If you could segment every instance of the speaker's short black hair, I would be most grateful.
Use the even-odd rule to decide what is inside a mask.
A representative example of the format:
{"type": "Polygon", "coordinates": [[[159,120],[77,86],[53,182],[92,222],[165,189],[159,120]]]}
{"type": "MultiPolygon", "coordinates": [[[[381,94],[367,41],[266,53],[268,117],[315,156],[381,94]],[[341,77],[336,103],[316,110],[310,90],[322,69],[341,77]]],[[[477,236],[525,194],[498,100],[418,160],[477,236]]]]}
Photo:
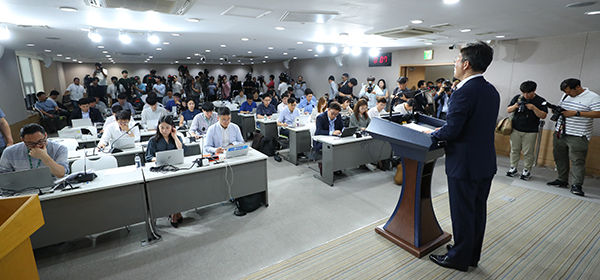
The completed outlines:
{"type": "Polygon", "coordinates": [[[528,93],[536,91],[537,85],[534,81],[529,80],[522,83],[521,83],[520,87],[520,91],[523,93],[528,93]]]}
{"type": "Polygon", "coordinates": [[[329,109],[340,111],[342,110],[341,106],[338,102],[332,101],[334,102],[331,102],[328,106],[329,109]]]}
{"type": "Polygon", "coordinates": [[[563,91],[567,89],[567,88],[571,89],[575,89],[576,87],[581,86],[581,82],[579,79],[573,78],[568,78],[561,82],[560,86],[560,90],[563,91]]]}
{"type": "Polygon", "coordinates": [[[131,112],[127,110],[122,110],[115,115],[116,120],[130,120],[131,116],[131,112]]]}
{"type": "Polygon", "coordinates": [[[472,70],[476,72],[485,72],[491,63],[493,59],[494,51],[489,45],[482,41],[475,41],[477,42],[468,43],[463,47],[461,48],[460,52],[462,57],[462,61],[468,61],[471,66],[472,70]]]}
{"type": "Polygon", "coordinates": [[[24,138],[25,135],[33,134],[37,132],[42,132],[40,133],[45,134],[46,132],[44,128],[40,125],[36,123],[29,123],[31,124],[27,124],[21,128],[20,133],[20,137],[23,138],[24,138]]]}

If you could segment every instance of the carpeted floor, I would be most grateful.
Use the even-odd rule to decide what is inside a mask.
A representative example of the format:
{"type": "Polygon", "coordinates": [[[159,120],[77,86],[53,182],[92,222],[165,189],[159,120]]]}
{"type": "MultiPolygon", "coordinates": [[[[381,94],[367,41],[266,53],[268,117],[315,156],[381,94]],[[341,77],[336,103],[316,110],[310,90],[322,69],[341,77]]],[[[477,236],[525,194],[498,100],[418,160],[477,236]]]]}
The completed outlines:
{"type": "MultiPolygon", "coordinates": [[[[488,202],[488,220],[481,261],[478,268],[472,268],[466,273],[439,267],[431,262],[427,256],[419,259],[375,233],[374,228],[387,220],[382,220],[350,233],[327,243],[249,275],[245,279],[451,279],[597,279],[600,274],[600,204],[504,184],[494,183],[488,202]]],[[[447,192],[433,199],[436,216],[445,232],[452,232],[447,192]]],[[[447,250],[442,246],[434,251],[433,254],[444,254],[447,250]]]]}

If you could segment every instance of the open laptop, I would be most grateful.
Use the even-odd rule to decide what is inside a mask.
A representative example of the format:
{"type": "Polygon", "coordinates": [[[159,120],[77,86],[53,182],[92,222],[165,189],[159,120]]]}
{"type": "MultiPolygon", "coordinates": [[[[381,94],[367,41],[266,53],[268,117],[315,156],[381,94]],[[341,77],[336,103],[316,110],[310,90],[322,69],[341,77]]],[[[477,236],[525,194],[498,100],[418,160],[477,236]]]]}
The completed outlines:
{"type": "Polygon", "coordinates": [[[170,150],[166,151],[156,152],[156,165],[159,166],[168,164],[170,165],[174,165],[183,164],[184,160],[184,150],[182,149],[176,149],[174,150],[170,150]]]}
{"type": "Polygon", "coordinates": [[[255,114],[257,109],[256,107],[252,109],[251,114],[255,114]]]}
{"type": "Polygon", "coordinates": [[[278,120],[279,116],[279,113],[275,113],[271,115],[270,120],[278,120]]]}
{"type": "Polygon", "coordinates": [[[85,119],[72,119],[72,127],[76,127],[89,126],[93,126],[91,119],[87,118],[85,119]]]}
{"type": "Polygon", "coordinates": [[[341,135],[339,137],[341,138],[353,136],[356,131],[358,127],[348,127],[343,130],[341,135]]]}
{"type": "Polygon", "coordinates": [[[147,120],[146,121],[146,129],[149,130],[156,130],[158,126],[159,119],[149,119],[147,120]]]}
{"type": "Polygon", "coordinates": [[[119,139],[115,141],[111,141],[111,148],[121,149],[127,149],[134,148],[135,146],[135,137],[132,137],[124,136],[119,139]]]}
{"type": "Polygon", "coordinates": [[[300,115],[295,118],[295,122],[296,126],[304,126],[308,124],[310,119],[310,115],[300,115]]]}
{"type": "Polygon", "coordinates": [[[232,146],[226,148],[226,158],[231,158],[236,157],[245,156],[248,154],[249,148],[250,146],[247,144],[241,144],[232,146]]]}
{"type": "Polygon", "coordinates": [[[18,191],[22,190],[26,188],[38,188],[53,187],[53,178],[51,173],[49,167],[42,167],[40,168],[4,173],[0,174],[0,188],[18,191]]]}

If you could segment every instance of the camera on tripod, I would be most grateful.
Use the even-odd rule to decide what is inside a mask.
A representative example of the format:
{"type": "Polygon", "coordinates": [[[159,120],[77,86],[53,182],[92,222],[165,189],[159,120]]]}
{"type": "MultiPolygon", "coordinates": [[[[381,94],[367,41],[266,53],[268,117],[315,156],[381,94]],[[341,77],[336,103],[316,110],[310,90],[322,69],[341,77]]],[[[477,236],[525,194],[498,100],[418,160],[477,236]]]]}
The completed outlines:
{"type": "Polygon", "coordinates": [[[544,105],[551,109],[553,112],[553,114],[550,119],[551,120],[556,122],[562,115],[563,117],[563,112],[566,111],[565,109],[557,105],[552,104],[548,102],[543,102],[542,105],[544,105]]]}

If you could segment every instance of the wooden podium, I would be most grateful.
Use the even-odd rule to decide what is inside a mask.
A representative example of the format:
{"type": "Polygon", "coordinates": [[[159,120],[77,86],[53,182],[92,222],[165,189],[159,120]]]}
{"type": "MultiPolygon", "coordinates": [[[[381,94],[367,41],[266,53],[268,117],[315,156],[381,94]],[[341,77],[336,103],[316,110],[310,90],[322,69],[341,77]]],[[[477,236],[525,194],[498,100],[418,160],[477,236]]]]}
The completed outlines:
{"type": "MultiPolygon", "coordinates": [[[[412,129],[400,124],[412,116],[395,114],[391,117],[373,118],[366,131],[374,138],[389,142],[395,154],[402,157],[402,168],[403,176],[402,191],[397,205],[387,223],[376,228],[376,232],[417,257],[420,258],[447,242],[451,239],[451,234],[443,231],[436,219],[431,200],[431,181],[436,159],[444,154],[444,151],[430,135],[412,129]]],[[[428,126],[432,128],[441,127],[445,122],[441,120],[422,115],[415,115],[411,117],[417,124],[428,126]]]]}
{"type": "Polygon", "coordinates": [[[35,195],[24,196],[14,197],[0,199],[0,278],[5,279],[39,279],[37,268],[29,236],[40,228],[44,223],[39,197],[35,195]]]}

